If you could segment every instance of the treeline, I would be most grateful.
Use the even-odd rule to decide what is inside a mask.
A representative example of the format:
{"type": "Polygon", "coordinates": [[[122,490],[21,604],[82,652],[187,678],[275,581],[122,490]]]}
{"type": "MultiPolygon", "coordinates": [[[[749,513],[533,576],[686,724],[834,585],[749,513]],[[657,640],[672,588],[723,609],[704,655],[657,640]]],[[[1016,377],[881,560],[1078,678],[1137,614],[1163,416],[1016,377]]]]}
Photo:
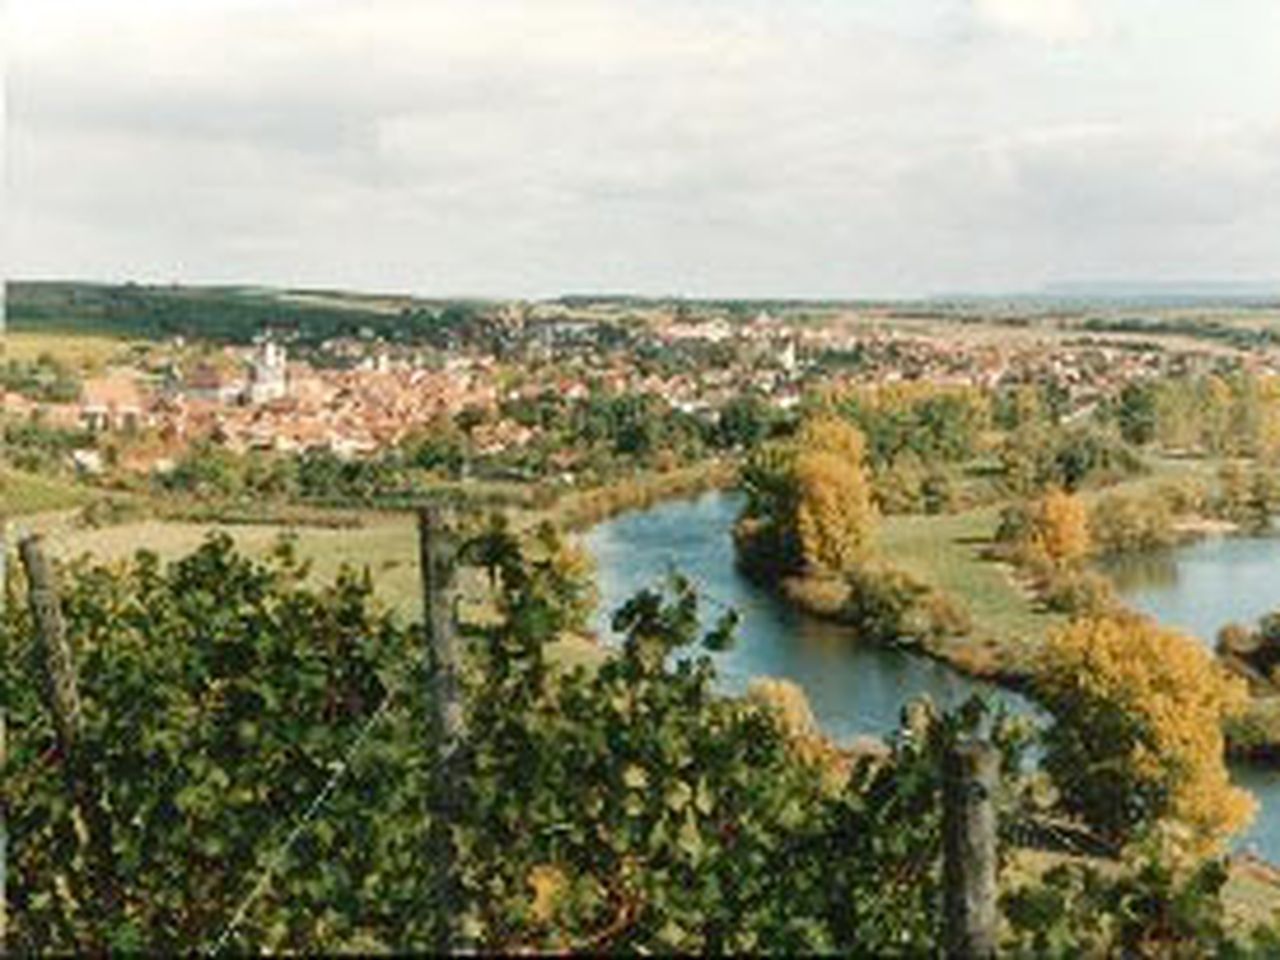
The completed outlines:
{"type": "Polygon", "coordinates": [[[1273,460],[1280,455],[1280,378],[1240,372],[1224,375],[1216,374],[1133,383],[1123,389],[1110,411],[1123,437],[1135,445],[1151,445],[1169,451],[1273,460]]]}
{"type": "Polygon", "coordinates": [[[152,481],[159,491],[208,499],[262,499],[284,503],[293,500],[370,505],[404,501],[449,484],[527,488],[544,501],[563,493],[623,485],[639,475],[691,470],[751,445],[781,429],[786,419],[757,396],[747,395],[732,400],[720,410],[694,414],[671,409],[663,399],[648,395],[606,395],[598,393],[579,401],[548,394],[530,401],[506,401],[496,413],[476,409],[463,411],[455,417],[441,416],[411,432],[399,445],[369,456],[343,457],[321,449],[295,454],[265,452],[235,453],[211,441],[193,445],[168,473],[152,481]],[[503,430],[513,424],[533,430],[533,439],[494,450],[481,444],[487,430],[500,423],[503,430]]]}
{"type": "Polygon", "coordinates": [[[56,475],[69,472],[69,457],[77,451],[96,449],[97,439],[90,431],[51,426],[35,420],[15,420],[6,422],[0,420],[0,451],[5,461],[22,470],[47,475],[56,475]]]}
{"type": "Polygon", "coordinates": [[[388,314],[356,307],[292,301],[270,293],[235,287],[194,287],[16,282],[6,285],[6,317],[12,329],[45,332],[102,333],[142,339],[159,339],[177,336],[228,344],[248,344],[266,328],[303,344],[316,344],[332,338],[360,336],[363,331],[395,341],[450,342],[483,313],[475,303],[461,302],[388,314]]]}
{"type": "Polygon", "coordinates": [[[82,382],[78,374],[68,366],[50,355],[42,354],[33,361],[24,361],[14,358],[8,359],[0,369],[0,392],[8,391],[39,403],[65,403],[77,401],[81,394],[82,382]]]}
{"type": "MultiPolygon", "coordinates": [[[[1108,485],[1140,474],[1146,469],[1137,450],[1106,417],[1087,416],[1068,419],[1065,395],[1052,386],[1012,385],[995,390],[914,382],[827,391],[808,398],[801,417],[833,415],[855,427],[863,437],[865,463],[875,505],[884,513],[942,513],[998,502],[1012,496],[1028,496],[1054,488],[1073,490],[1108,485]]],[[[771,435],[785,435],[794,428],[786,424],[771,435]]]]}
{"type": "Polygon", "coordinates": [[[1172,318],[1138,317],[1116,318],[1093,317],[1083,321],[1082,328],[1091,332],[1151,334],[1166,336],[1175,335],[1222,342],[1239,349],[1264,348],[1280,342],[1280,333],[1268,327],[1236,325],[1208,318],[1172,318]]]}

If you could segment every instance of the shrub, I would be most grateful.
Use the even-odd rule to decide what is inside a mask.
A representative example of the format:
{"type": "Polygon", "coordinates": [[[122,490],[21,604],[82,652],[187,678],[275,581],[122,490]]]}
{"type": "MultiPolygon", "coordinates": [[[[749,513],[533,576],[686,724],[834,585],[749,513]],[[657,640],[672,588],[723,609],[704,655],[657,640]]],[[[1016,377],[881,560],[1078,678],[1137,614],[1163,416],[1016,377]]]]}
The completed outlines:
{"type": "Polygon", "coordinates": [[[1173,526],[1174,513],[1168,496],[1144,496],[1137,494],[1114,493],[1101,498],[1089,512],[1089,525],[1096,551],[1101,554],[1117,554],[1150,550],[1171,545],[1176,538],[1173,526]]]}
{"type": "Polygon", "coordinates": [[[922,644],[966,633],[973,627],[968,613],[952,600],[916,578],[900,570],[867,564],[859,566],[845,575],[847,598],[838,616],[841,621],[855,627],[863,638],[883,643],[922,644]]]}

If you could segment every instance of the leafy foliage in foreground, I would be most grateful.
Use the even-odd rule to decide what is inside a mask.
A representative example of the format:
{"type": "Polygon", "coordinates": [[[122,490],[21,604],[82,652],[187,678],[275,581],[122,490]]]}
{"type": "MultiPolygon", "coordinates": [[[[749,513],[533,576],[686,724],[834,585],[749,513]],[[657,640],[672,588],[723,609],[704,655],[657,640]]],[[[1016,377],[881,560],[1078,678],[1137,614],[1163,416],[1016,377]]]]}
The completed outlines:
{"type": "Polygon", "coordinates": [[[1137,856],[1124,872],[1112,875],[1087,862],[1069,861],[1049,869],[1039,883],[1017,889],[1005,898],[1004,909],[1014,932],[1008,947],[1015,954],[1047,958],[1118,955],[1136,957],[1275,956],[1280,944],[1273,931],[1257,930],[1248,942],[1233,942],[1226,928],[1220,899],[1228,876],[1221,861],[1211,860],[1181,871],[1148,852],[1137,856]]]}
{"type": "MultiPolygon", "coordinates": [[[[301,587],[304,570],[286,549],[264,566],[234,554],[228,539],[220,537],[166,570],[145,553],[125,569],[80,569],[63,601],[79,669],[85,728],[82,743],[107,790],[123,906],[122,915],[101,919],[95,912],[47,716],[37,703],[30,625],[21,604],[9,603],[4,632],[5,697],[10,711],[12,750],[6,778],[12,841],[13,944],[24,950],[70,950],[97,937],[119,947],[166,951],[208,944],[233,913],[295,817],[320,790],[338,759],[387,698],[396,663],[411,662],[410,636],[370,608],[368,583],[349,574],[318,594],[301,587]]],[[[384,784],[411,776],[413,757],[369,750],[353,782],[334,797],[323,826],[308,834],[295,855],[312,863],[337,862],[336,868],[292,873],[281,884],[291,908],[278,930],[262,930],[262,943],[311,942],[337,904],[357,902],[363,882],[386,868],[377,848],[385,837],[363,795],[384,795],[384,784]]]]}
{"type": "MultiPolygon", "coordinates": [[[[5,778],[12,842],[10,946],[19,951],[72,951],[96,944],[155,953],[224,946],[237,951],[425,950],[441,942],[441,898],[430,850],[434,747],[420,637],[374,609],[367,579],[348,574],[318,593],[303,586],[304,570],[285,548],[265,564],[238,557],[226,539],[216,539],[167,569],[146,554],[118,569],[81,567],[67,582],[65,607],[81,670],[86,748],[108,791],[122,909],[104,917],[92,896],[51,733],[31,683],[29,623],[19,604],[10,604],[3,623],[3,676],[13,744],[5,778]]],[[[580,627],[589,586],[550,530],[523,545],[494,525],[467,547],[496,583],[497,618],[470,631],[467,730],[460,757],[466,787],[454,838],[462,856],[463,935],[481,950],[853,952],[905,955],[936,954],[939,940],[939,755],[950,740],[984,721],[978,704],[948,719],[917,708],[884,755],[854,758],[817,742],[803,710],[776,697],[732,699],[716,695],[709,652],[732,642],[732,618],[704,630],[696,596],[683,580],[631,599],[615,616],[622,647],[596,672],[558,670],[543,649],[563,629],[580,627]]],[[[1185,942],[1186,926],[1165,933],[1138,917],[1086,943],[1185,942]]],[[[1220,929],[1219,902],[1195,886],[1195,935],[1220,929]]],[[[1075,905],[1050,890],[1021,910],[1068,917],[1075,905]]],[[[1013,772],[1021,741],[999,723],[993,730],[1013,772]]],[[[1018,801],[1019,780],[1011,776],[1002,808],[1018,801]]]]}
{"type": "MultiPolygon", "coordinates": [[[[81,672],[87,750],[108,791],[123,909],[105,918],[95,909],[49,726],[31,683],[30,623],[20,604],[11,604],[4,622],[5,685],[14,745],[7,772],[13,841],[14,944],[19,950],[72,950],[93,943],[160,951],[224,944],[244,949],[422,949],[437,943],[439,911],[428,843],[431,745],[416,632],[403,629],[371,607],[368,582],[350,574],[320,593],[302,586],[303,569],[286,550],[263,565],[238,556],[223,538],[166,569],[146,554],[122,568],[81,568],[67,582],[65,609],[81,672]],[[287,850],[282,843],[356,743],[351,765],[287,850]]],[[[581,618],[581,582],[545,540],[540,555],[504,548],[500,529],[474,550],[500,582],[500,621],[475,633],[465,758],[468,787],[459,829],[468,937],[485,948],[818,950],[875,940],[926,947],[936,939],[936,819],[935,740],[905,740],[893,759],[855,766],[847,786],[797,746],[776,714],[762,704],[716,696],[710,659],[696,651],[731,642],[730,621],[703,634],[689,585],[639,595],[616,614],[627,638],[618,654],[597,671],[558,672],[543,657],[544,643],[581,618]],[[882,877],[900,877],[901,890],[885,898],[882,877]],[[848,850],[844,868],[831,873],[836,848],[848,850]]]]}

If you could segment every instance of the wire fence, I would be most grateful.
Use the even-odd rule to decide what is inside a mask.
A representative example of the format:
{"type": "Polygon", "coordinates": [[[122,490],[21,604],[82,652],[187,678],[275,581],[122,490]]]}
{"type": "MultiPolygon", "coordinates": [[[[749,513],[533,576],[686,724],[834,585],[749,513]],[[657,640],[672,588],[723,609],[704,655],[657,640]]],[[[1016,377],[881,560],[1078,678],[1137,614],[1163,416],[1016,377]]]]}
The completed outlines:
{"type": "Polygon", "coordinates": [[[321,814],[378,724],[387,714],[392,703],[399,694],[401,688],[397,687],[386,694],[378,708],[368,719],[341,758],[333,765],[330,777],[305,808],[281,843],[276,847],[250,889],[234,911],[230,920],[207,953],[214,955],[220,954],[247,917],[250,910],[257,901],[269,888],[271,882],[293,847],[321,814]]]}

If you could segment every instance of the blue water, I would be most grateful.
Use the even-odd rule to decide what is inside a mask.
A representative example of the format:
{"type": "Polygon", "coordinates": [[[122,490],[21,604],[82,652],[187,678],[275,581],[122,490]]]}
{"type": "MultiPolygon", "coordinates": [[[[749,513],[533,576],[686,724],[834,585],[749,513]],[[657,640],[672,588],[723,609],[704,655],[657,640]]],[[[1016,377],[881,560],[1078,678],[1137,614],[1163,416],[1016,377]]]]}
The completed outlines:
{"type": "MultiPolygon", "coordinates": [[[[610,636],[609,613],[640,589],[660,584],[674,566],[714,601],[703,605],[703,621],[709,626],[721,611],[720,603],[736,608],[742,616],[736,647],[714,656],[723,689],[741,693],[753,677],[768,676],[789,679],[803,686],[818,721],[828,734],[843,741],[859,734],[885,735],[896,729],[903,705],[925,693],[943,707],[955,706],[977,692],[1020,712],[1036,712],[1025,698],[964,676],[938,662],[903,651],[858,642],[849,629],[808,617],[791,609],[741,575],[735,567],[731,530],[742,503],[739,494],[711,493],[693,500],[669,502],[602,522],[587,533],[583,541],[596,560],[601,600],[595,626],[602,636],[610,636]]],[[[1248,622],[1280,606],[1280,539],[1232,539],[1218,538],[1154,556],[1128,560],[1107,568],[1128,605],[1212,643],[1220,627],[1233,620],[1248,622]]],[[[1237,843],[1280,863],[1280,771],[1241,766],[1232,772],[1237,782],[1254,792],[1261,802],[1256,821],[1237,843]]]]}
{"type": "MultiPolygon", "coordinates": [[[[1211,537],[1180,548],[1113,561],[1104,566],[1126,604],[1163,624],[1180,629],[1212,646],[1221,628],[1233,622],[1252,627],[1262,615],[1280,608],[1280,537],[1211,537]]],[[[1238,846],[1251,849],[1280,864],[1280,771],[1251,765],[1233,766],[1233,780],[1252,791],[1260,802],[1254,825],[1238,840],[1238,846]]]]}
{"type": "Polygon", "coordinates": [[[714,655],[722,686],[729,692],[741,692],[752,678],[766,676],[789,679],[803,687],[820,724],[829,735],[842,740],[858,734],[886,734],[896,730],[903,705],[925,693],[942,707],[956,706],[978,692],[1022,710],[1029,708],[1024,699],[987,683],[970,679],[935,661],[879,645],[858,643],[849,629],[797,613],[740,574],[735,567],[731,529],[741,507],[740,495],[713,492],[694,500],[668,502],[650,509],[626,514],[594,527],[585,537],[585,544],[596,560],[601,600],[595,627],[607,637],[609,613],[638,590],[660,584],[674,566],[714,601],[703,605],[704,622],[710,625],[728,604],[741,614],[737,645],[729,651],[714,655]]]}
{"type": "Polygon", "coordinates": [[[1181,548],[1112,561],[1103,567],[1117,587],[1126,604],[1162,622],[1213,644],[1220,629],[1233,621],[1252,626],[1262,615],[1280,608],[1280,538],[1211,537],[1181,548]]]}

